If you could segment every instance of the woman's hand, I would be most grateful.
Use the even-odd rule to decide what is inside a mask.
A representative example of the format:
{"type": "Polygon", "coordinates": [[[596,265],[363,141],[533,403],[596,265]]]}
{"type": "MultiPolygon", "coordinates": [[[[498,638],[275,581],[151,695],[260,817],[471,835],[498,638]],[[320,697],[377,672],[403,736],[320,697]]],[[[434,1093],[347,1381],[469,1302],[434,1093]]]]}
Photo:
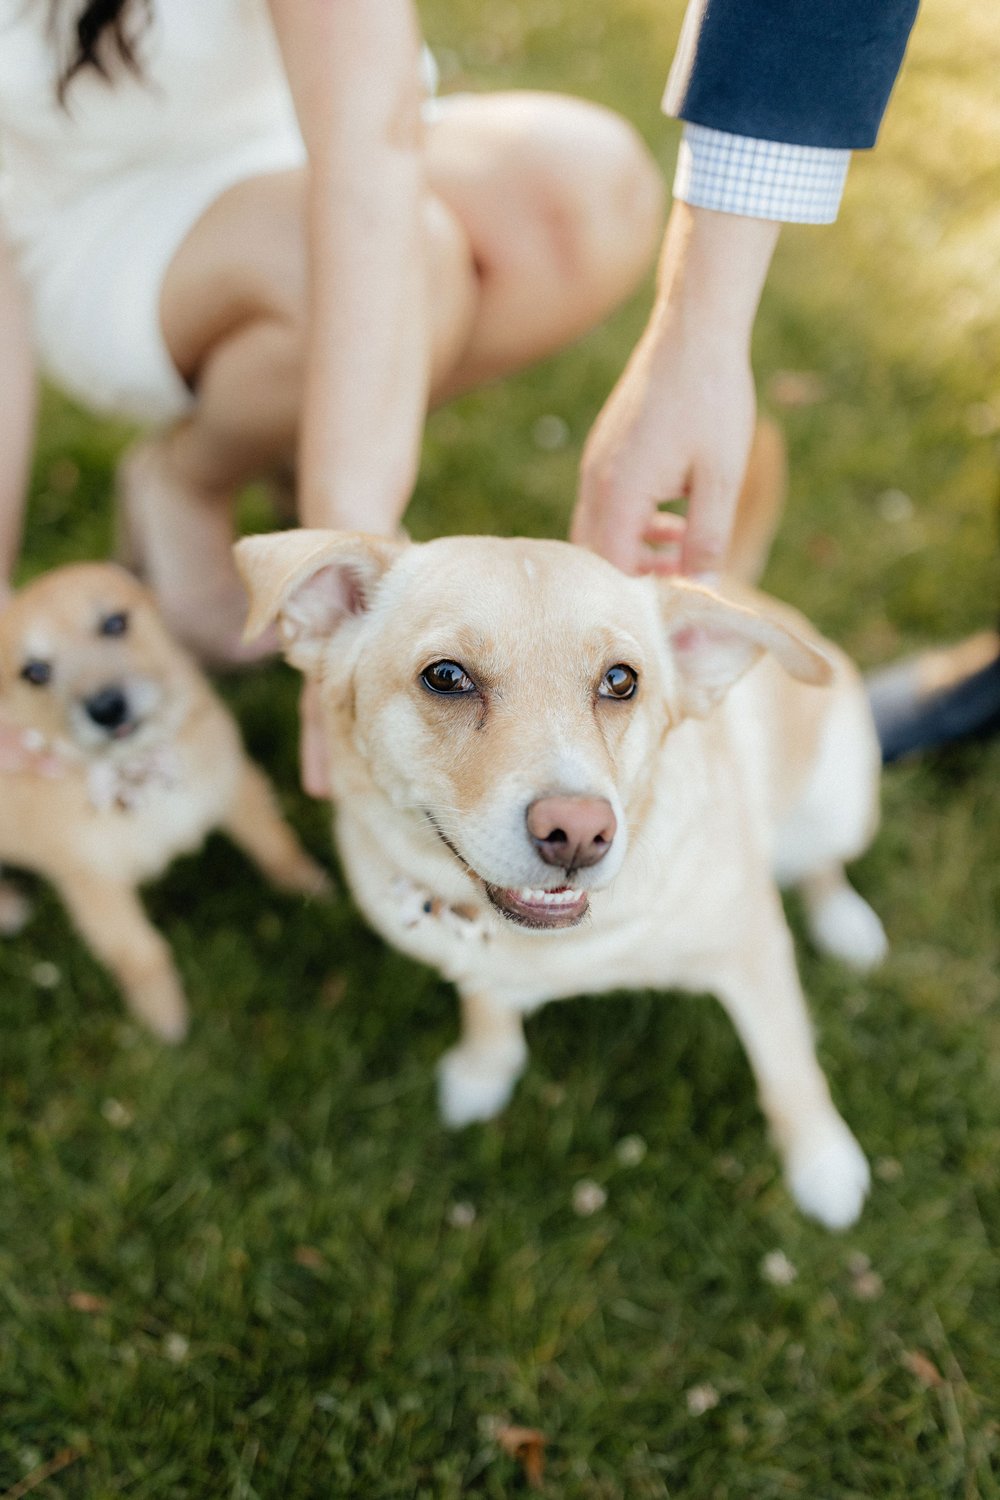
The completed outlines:
{"type": "Polygon", "coordinates": [[[593,428],[584,451],[579,498],[572,524],[571,539],[601,553],[627,572],[684,572],[695,576],[718,572],[726,555],[753,432],[756,406],[749,351],[754,318],[779,228],[777,223],[692,208],[678,201],[671,212],[661,263],[658,294],[651,318],[623,374],[593,428]],[[680,498],[687,501],[686,519],[657,507],[680,498]]]}

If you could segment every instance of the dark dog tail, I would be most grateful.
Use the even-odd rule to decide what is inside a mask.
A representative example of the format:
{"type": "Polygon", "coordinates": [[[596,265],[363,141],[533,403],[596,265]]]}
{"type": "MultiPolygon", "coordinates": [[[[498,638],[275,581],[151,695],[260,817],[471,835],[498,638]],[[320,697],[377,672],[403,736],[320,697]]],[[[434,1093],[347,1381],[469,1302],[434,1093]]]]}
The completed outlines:
{"type": "Polygon", "coordinates": [[[783,509],[787,490],[787,457],[783,434],[775,422],[763,417],[758,423],[737,508],[734,529],[725,569],[727,576],[746,584],[756,584],[764,570],[783,509]]]}

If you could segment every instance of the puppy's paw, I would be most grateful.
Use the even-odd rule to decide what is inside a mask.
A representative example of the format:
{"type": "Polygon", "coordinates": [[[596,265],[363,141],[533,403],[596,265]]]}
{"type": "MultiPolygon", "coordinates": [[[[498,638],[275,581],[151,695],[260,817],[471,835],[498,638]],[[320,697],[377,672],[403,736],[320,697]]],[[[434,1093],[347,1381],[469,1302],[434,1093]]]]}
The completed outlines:
{"type": "Polygon", "coordinates": [[[793,1144],[787,1155],[786,1174],[791,1193],[802,1212],[832,1230],[847,1228],[859,1218],[870,1184],[870,1173],[867,1161],[856,1139],[839,1115],[835,1115],[818,1130],[804,1132],[801,1140],[793,1144]]]}
{"type": "Polygon", "coordinates": [[[859,893],[845,883],[830,894],[810,911],[810,930],[817,947],[860,972],[867,972],[881,963],[888,953],[888,940],[879,917],[859,893]]]}
{"type": "Polygon", "coordinates": [[[152,1034],[165,1043],[176,1045],[185,1039],[189,1028],[188,1008],[177,976],[172,971],[151,976],[131,986],[127,998],[130,1011],[152,1034]]]}
{"type": "Polygon", "coordinates": [[[5,937],[16,936],[28,922],[32,909],[27,899],[13,886],[5,882],[0,882],[0,936],[5,937]]]}
{"type": "Polygon", "coordinates": [[[485,1121],[497,1115],[506,1105],[525,1066],[527,1050],[522,1042],[520,1049],[500,1056],[460,1045],[451,1049],[442,1056],[438,1066],[438,1094],[441,1116],[447,1126],[456,1129],[477,1121],[485,1121]]]}

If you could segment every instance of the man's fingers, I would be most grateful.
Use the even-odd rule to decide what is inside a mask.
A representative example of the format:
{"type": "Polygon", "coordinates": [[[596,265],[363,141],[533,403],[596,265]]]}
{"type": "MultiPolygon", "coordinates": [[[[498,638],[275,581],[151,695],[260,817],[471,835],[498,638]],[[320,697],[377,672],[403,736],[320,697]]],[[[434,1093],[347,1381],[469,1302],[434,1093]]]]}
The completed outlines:
{"type": "Polygon", "coordinates": [[[656,510],[650,517],[642,534],[642,540],[652,545],[669,545],[679,543],[683,538],[686,527],[685,517],[673,512],[656,510]]]}
{"type": "Polygon", "coordinates": [[[696,473],[693,478],[682,547],[681,564],[684,574],[696,577],[705,574],[718,574],[724,570],[734,523],[740,482],[721,480],[715,477],[703,478],[696,473]]]}
{"type": "Polygon", "coordinates": [[[643,512],[636,513],[634,505],[623,501],[606,482],[585,476],[581,484],[580,498],[572,519],[570,539],[602,556],[628,574],[635,571],[639,553],[639,537],[645,517],[643,512]]]}

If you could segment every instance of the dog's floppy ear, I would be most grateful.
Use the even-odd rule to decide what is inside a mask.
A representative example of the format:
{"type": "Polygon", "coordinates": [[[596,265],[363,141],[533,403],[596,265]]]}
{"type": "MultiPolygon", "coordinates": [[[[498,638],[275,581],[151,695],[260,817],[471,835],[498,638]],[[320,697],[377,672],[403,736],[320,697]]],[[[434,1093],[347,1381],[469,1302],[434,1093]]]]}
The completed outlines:
{"type": "Polygon", "coordinates": [[[313,529],[304,529],[246,537],[235,545],[236,563],[247,589],[251,606],[243,638],[253,640],[276,620],[287,660],[305,672],[314,671],[326,642],[344,622],[365,612],[381,578],[403,550],[403,543],[372,535],[313,529]]]}
{"type": "Polygon", "coordinates": [[[813,685],[824,685],[831,680],[832,668],[825,654],[777,619],[730,601],[705,588],[680,580],[673,580],[665,592],[663,616],[678,675],[682,710],[697,717],[704,717],[765,651],[770,651],[793,679],[813,685]]]}

